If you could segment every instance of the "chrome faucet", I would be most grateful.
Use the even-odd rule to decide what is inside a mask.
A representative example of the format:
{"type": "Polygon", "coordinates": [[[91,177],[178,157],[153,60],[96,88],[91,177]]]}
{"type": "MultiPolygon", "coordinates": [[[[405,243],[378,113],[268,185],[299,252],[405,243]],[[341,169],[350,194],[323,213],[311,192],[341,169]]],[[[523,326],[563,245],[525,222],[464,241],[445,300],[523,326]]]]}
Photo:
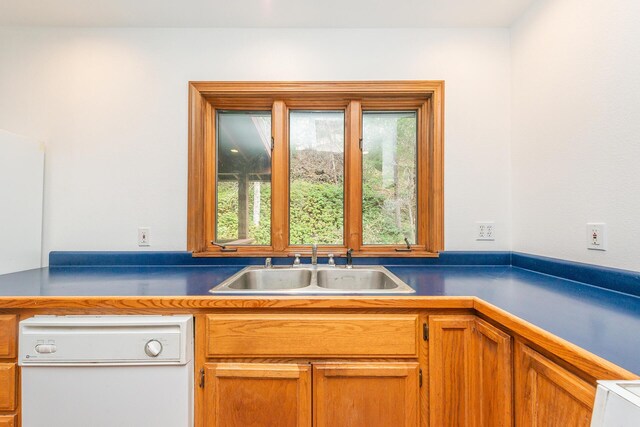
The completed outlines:
{"type": "Polygon", "coordinates": [[[317,266],[317,244],[315,243],[313,243],[311,247],[312,249],[311,264],[315,266],[316,264],[317,266]]]}
{"type": "Polygon", "coordinates": [[[353,268],[353,260],[352,255],[353,249],[349,248],[346,253],[346,268],[349,269],[353,268]]]}

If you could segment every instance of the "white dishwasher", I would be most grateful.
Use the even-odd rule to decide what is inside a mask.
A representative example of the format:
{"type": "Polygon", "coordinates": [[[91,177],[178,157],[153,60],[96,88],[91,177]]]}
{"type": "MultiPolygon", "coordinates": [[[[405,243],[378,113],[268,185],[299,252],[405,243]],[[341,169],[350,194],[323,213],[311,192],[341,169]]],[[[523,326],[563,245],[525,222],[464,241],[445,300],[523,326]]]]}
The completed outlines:
{"type": "Polygon", "coordinates": [[[635,427],[640,426],[640,380],[622,381],[608,380],[606,381],[598,381],[598,383],[591,424],[591,427],[635,427]]]}
{"type": "Polygon", "coordinates": [[[189,315],[170,316],[37,316],[20,322],[19,351],[19,364],[22,368],[22,427],[146,427],[193,427],[193,318],[189,315]]]}

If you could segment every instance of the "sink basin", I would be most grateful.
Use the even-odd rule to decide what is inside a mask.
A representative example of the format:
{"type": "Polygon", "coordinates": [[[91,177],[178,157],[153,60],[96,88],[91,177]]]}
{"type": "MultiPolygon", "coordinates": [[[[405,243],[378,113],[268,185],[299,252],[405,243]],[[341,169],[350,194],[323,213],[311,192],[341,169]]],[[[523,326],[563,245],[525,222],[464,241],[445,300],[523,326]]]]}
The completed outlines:
{"type": "Polygon", "coordinates": [[[391,277],[382,271],[367,269],[328,269],[317,271],[317,285],[322,288],[327,289],[356,290],[366,290],[397,289],[398,285],[391,277]]]}
{"type": "Polygon", "coordinates": [[[344,267],[310,266],[298,267],[279,267],[267,268],[254,266],[246,267],[209,291],[215,294],[243,293],[256,294],[376,294],[415,293],[414,289],[409,286],[385,268],[381,266],[361,266],[350,269],[344,267]]]}
{"type": "Polygon", "coordinates": [[[302,288],[310,285],[312,276],[311,270],[305,269],[263,269],[259,270],[248,270],[228,285],[230,289],[239,290],[273,290],[296,289],[302,288]]]}

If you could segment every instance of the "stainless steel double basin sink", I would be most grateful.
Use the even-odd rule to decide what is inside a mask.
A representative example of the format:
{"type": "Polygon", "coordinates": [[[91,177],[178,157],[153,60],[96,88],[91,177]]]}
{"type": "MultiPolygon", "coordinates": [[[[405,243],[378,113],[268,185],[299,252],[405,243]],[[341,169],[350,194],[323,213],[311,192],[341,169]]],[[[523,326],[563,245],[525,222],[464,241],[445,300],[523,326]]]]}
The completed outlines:
{"type": "Polygon", "coordinates": [[[334,266],[313,266],[309,265],[297,267],[274,267],[268,268],[256,266],[246,267],[209,291],[215,294],[368,294],[381,294],[414,293],[414,289],[409,286],[392,273],[382,266],[361,266],[350,268],[334,266]]]}

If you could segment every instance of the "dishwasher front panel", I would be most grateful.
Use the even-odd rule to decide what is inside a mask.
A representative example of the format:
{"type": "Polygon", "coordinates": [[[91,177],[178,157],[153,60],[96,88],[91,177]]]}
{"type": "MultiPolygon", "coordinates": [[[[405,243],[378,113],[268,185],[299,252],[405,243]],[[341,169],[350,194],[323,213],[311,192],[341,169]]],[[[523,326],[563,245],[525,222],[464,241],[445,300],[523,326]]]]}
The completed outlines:
{"type": "Polygon", "coordinates": [[[50,367],[30,366],[22,369],[22,388],[29,391],[23,394],[22,407],[22,427],[147,427],[193,427],[193,361],[185,365],[169,366],[156,365],[136,366],[60,366],[50,367]]]}
{"type": "Polygon", "coordinates": [[[193,363],[193,317],[189,315],[151,316],[124,316],[38,316],[20,321],[19,356],[18,362],[21,367],[22,427],[193,427],[194,368],[193,363]]]}

